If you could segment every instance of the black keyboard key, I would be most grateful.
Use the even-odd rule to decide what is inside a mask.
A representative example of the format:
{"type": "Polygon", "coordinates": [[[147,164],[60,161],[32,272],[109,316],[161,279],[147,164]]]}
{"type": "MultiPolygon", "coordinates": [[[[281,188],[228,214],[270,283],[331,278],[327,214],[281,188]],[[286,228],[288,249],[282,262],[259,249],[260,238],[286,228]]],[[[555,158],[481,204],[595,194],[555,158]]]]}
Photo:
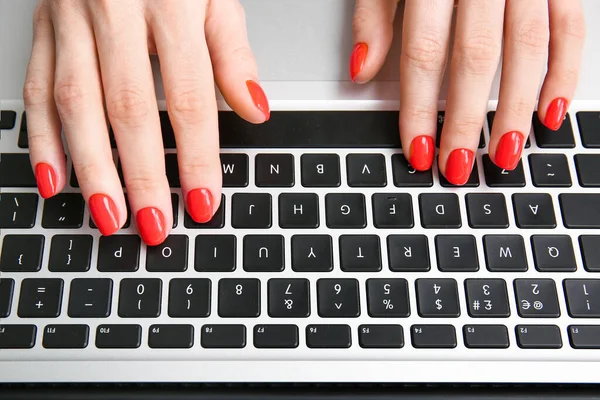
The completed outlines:
{"type": "Polygon", "coordinates": [[[480,183],[479,178],[479,173],[478,169],[477,162],[473,162],[473,167],[471,173],[467,182],[462,185],[455,185],[451,183],[439,172],[439,182],[442,187],[469,187],[467,188],[479,187],[480,183]]]}
{"type": "Polygon", "coordinates": [[[470,228],[502,229],[508,228],[509,224],[505,196],[501,193],[470,193],[466,195],[467,211],[470,228]]]}
{"type": "Polygon", "coordinates": [[[578,112],[576,116],[577,118],[583,146],[587,148],[600,148],[600,112],[593,112],[587,111],[585,112],[578,112]]]}
{"type": "Polygon", "coordinates": [[[340,170],[340,160],[338,154],[303,154],[301,157],[301,178],[302,186],[307,187],[339,187],[341,183],[340,170]]]}
{"type": "Polygon", "coordinates": [[[46,279],[31,278],[22,280],[21,285],[18,308],[18,316],[21,318],[55,318],[59,316],[61,312],[62,299],[63,295],[63,287],[64,283],[62,279],[46,279]]]}
{"type": "Polygon", "coordinates": [[[285,263],[284,248],[284,239],[282,235],[246,235],[243,240],[243,267],[246,272],[279,272],[284,270],[285,263]]]}
{"type": "Polygon", "coordinates": [[[271,195],[266,193],[236,193],[232,195],[232,218],[231,223],[233,228],[270,228],[272,224],[271,195]]]}
{"type": "Polygon", "coordinates": [[[126,278],[121,280],[120,285],[119,294],[118,315],[122,318],[155,318],[159,316],[161,311],[162,287],[162,282],[160,279],[148,278],[126,278]]]}
{"type": "Polygon", "coordinates": [[[100,349],[132,349],[139,348],[141,344],[142,328],[138,325],[98,325],[96,332],[96,347],[100,349]]]}
{"type": "Polygon", "coordinates": [[[199,272],[230,272],[235,270],[236,266],[236,236],[232,235],[197,235],[195,242],[195,256],[194,260],[195,270],[199,272]]]}
{"type": "Polygon", "coordinates": [[[579,239],[582,255],[584,267],[586,271],[591,272],[600,272],[600,235],[581,235],[579,239]]]}
{"type": "Polygon", "coordinates": [[[411,338],[413,347],[416,348],[444,349],[455,348],[457,345],[456,331],[453,325],[413,325],[411,328],[411,338]]]}
{"type": "Polygon", "coordinates": [[[465,347],[475,349],[500,349],[509,347],[509,340],[508,331],[506,327],[502,325],[465,325],[463,328],[463,334],[465,347]]]}
{"type": "Polygon", "coordinates": [[[149,328],[148,341],[148,345],[150,348],[161,349],[187,349],[192,347],[194,342],[194,327],[191,325],[185,325],[151,325],[149,328]]]}
{"type": "Polygon", "coordinates": [[[317,296],[318,312],[319,316],[328,318],[333,317],[333,318],[344,317],[354,318],[360,316],[359,285],[357,279],[319,279],[317,282],[317,296]]]}
{"type": "Polygon", "coordinates": [[[16,121],[16,112],[11,110],[1,110],[0,113],[0,130],[11,130],[14,128],[16,121]]]}
{"type": "Polygon", "coordinates": [[[560,194],[559,198],[564,226],[571,229],[600,229],[600,194],[560,194]]]}
{"type": "Polygon", "coordinates": [[[163,147],[169,149],[176,148],[176,142],[175,135],[170,119],[168,111],[159,111],[159,116],[161,128],[162,135],[163,147]]]}
{"type": "Polygon", "coordinates": [[[72,318],[107,318],[111,313],[113,283],[112,279],[106,278],[76,278],[71,281],[68,309],[68,315],[72,318]]]}
{"type": "Polygon", "coordinates": [[[330,272],[333,268],[333,261],[332,238],[328,235],[293,235],[291,239],[292,257],[292,270],[298,272],[330,272]]]}
{"type": "Polygon", "coordinates": [[[475,272],[479,270],[479,263],[477,253],[477,247],[474,236],[470,235],[436,235],[435,240],[438,269],[443,272],[475,272]]]}
{"type": "Polygon", "coordinates": [[[247,187],[249,182],[249,168],[248,166],[249,162],[247,154],[225,153],[220,155],[221,165],[222,163],[222,187],[247,187]]]}
{"type": "Polygon", "coordinates": [[[347,173],[348,179],[348,186],[353,187],[382,187],[386,186],[387,182],[385,158],[382,154],[348,154],[346,158],[347,173]]]}
{"type": "Polygon", "coordinates": [[[456,280],[440,278],[438,279],[420,278],[415,281],[418,310],[419,316],[427,318],[456,318],[460,316],[460,310],[458,292],[456,280]]]}
{"type": "Polygon", "coordinates": [[[572,185],[571,177],[567,160],[565,154],[531,154],[529,157],[529,161],[533,184],[538,187],[571,187],[572,185]]]}
{"type": "Polygon", "coordinates": [[[533,235],[531,239],[535,264],[538,271],[545,272],[573,272],[577,269],[572,242],[570,236],[564,235],[533,235]]]}
{"type": "Polygon", "coordinates": [[[326,212],[326,223],[329,228],[338,229],[364,228],[366,225],[365,197],[363,194],[355,193],[353,194],[328,194],[325,196],[326,212]]]}
{"type": "Polygon", "coordinates": [[[0,156],[0,187],[22,187],[26,188],[31,187],[37,187],[37,182],[32,167],[28,153],[2,153],[0,156]]]}
{"type": "Polygon", "coordinates": [[[392,168],[394,185],[397,187],[429,187],[433,186],[433,176],[431,170],[425,171],[416,171],[408,162],[404,154],[394,154],[392,157],[392,168]]]}
{"type": "Polygon", "coordinates": [[[373,317],[394,318],[410,317],[410,307],[408,283],[406,279],[400,278],[371,278],[366,281],[368,310],[369,316],[373,317]]]}
{"type": "Polygon", "coordinates": [[[539,193],[517,193],[512,196],[517,227],[524,229],[552,229],[556,227],[556,221],[554,208],[552,198],[549,194],[539,193]]]}
{"type": "Polygon", "coordinates": [[[426,272],[430,270],[430,261],[428,239],[426,235],[389,235],[387,238],[388,258],[390,270],[396,272],[426,272]]]}
{"type": "Polygon", "coordinates": [[[44,243],[45,239],[43,235],[6,235],[3,240],[2,247],[2,252],[0,255],[0,271],[5,272],[35,272],[40,271],[42,259],[44,243]]]}
{"type": "Polygon", "coordinates": [[[85,272],[90,269],[92,249],[92,243],[93,239],[91,235],[56,235],[52,237],[51,243],[50,254],[48,264],[48,269],[53,272],[85,272]]]}
{"type": "Polygon", "coordinates": [[[403,193],[377,193],[372,195],[373,213],[373,224],[376,228],[387,229],[399,229],[403,228],[408,229],[414,227],[413,208],[411,194],[403,193]]]}
{"type": "Polygon", "coordinates": [[[294,156],[291,154],[257,154],[255,158],[255,183],[257,187],[293,187],[295,182],[294,169],[294,156]]]}
{"type": "Polygon", "coordinates": [[[36,220],[38,201],[38,195],[34,193],[0,193],[0,229],[19,228],[33,228],[36,220]]]}
{"type": "Polygon", "coordinates": [[[204,278],[179,278],[170,280],[169,287],[168,310],[168,315],[173,318],[204,318],[210,316],[211,306],[211,280],[204,278]]]}
{"type": "Polygon", "coordinates": [[[99,240],[98,259],[97,266],[99,272],[133,272],[138,271],[141,241],[139,235],[113,235],[111,236],[102,236],[99,240]]]}
{"type": "Polygon", "coordinates": [[[165,155],[165,170],[167,178],[169,183],[169,187],[174,188],[180,188],[181,186],[179,174],[178,158],[176,153],[170,153],[165,155]]]}
{"type": "Polygon", "coordinates": [[[317,194],[307,193],[284,193],[279,195],[279,226],[282,228],[293,228],[297,229],[310,228],[319,228],[319,203],[317,194]]]}
{"type": "Polygon", "coordinates": [[[147,246],[146,269],[151,272],[182,272],[187,270],[188,260],[188,245],[189,239],[187,235],[169,235],[164,242],[157,246],[147,246]]]}
{"type": "Polygon", "coordinates": [[[578,154],[574,156],[579,184],[583,187],[600,187],[600,154],[578,154]]]}
{"type": "Polygon", "coordinates": [[[551,279],[515,279],[514,286],[516,296],[518,313],[522,318],[558,318],[560,314],[555,282],[551,279]]]}
{"type": "Polygon", "coordinates": [[[379,236],[375,235],[341,235],[339,239],[340,255],[340,267],[342,271],[351,272],[376,272],[382,270],[380,243],[379,236]]]}
{"type": "Polygon", "coordinates": [[[563,283],[566,297],[569,315],[574,318],[600,318],[600,280],[594,279],[565,279],[563,283]]]}
{"type": "Polygon", "coordinates": [[[246,327],[243,325],[204,325],[201,329],[201,345],[205,348],[244,348],[246,345],[246,327]]]}
{"type": "Polygon", "coordinates": [[[524,187],[526,183],[525,178],[522,159],[520,160],[515,169],[510,171],[500,168],[493,163],[488,154],[483,154],[482,159],[485,179],[488,187],[524,187]]]}
{"type": "Polygon", "coordinates": [[[401,325],[361,325],[358,327],[359,337],[359,345],[363,348],[377,348],[381,349],[388,348],[402,348],[404,345],[403,330],[401,325]]]}
{"type": "Polygon", "coordinates": [[[487,268],[490,272],[524,272],[528,270],[528,266],[523,237],[519,235],[485,235],[483,239],[487,268]]]}
{"type": "Polygon", "coordinates": [[[34,347],[36,339],[37,327],[34,325],[0,325],[0,349],[29,349],[34,347]]]}
{"type": "Polygon", "coordinates": [[[241,318],[245,317],[254,318],[259,317],[261,308],[261,284],[260,280],[252,278],[235,279],[220,279],[218,287],[218,313],[220,317],[237,317],[241,318]]]}
{"type": "Polygon", "coordinates": [[[254,328],[254,346],[257,348],[274,349],[278,348],[282,349],[297,348],[299,344],[299,331],[297,325],[256,325],[254,328]]]}
{"type": "Polygon", "coordinates": [[[304,318],[310,316],[310,285],[308,279],[270,279],[268,282],[268,313],[270,317],[279,318],[304,318]]]}
{"type": "Polygon", "coordinates": [[[42,344],[44,348],[53,349],[82,349],[88,347],[89,333],[89,325],[47,325],[44,329],[43,342],[42,344]]]}
{"type": "Polygon", "coordinates": [[[525,349],[558,349],[562,348],[562,337],[559,327],[552,325],[519,325],[515,328],[517,343],[519,347],[525,349]]]}
{"type": "Polygon", "coordinates": [[[2,278],[0,281],[0,318],[5,318],[9,316],[11,312],[12,301],[14,288],[14,280],[7,278],[2,278]]]}
{"type": "Polygon", "coordinates": [[[556,132],[546,127],[540,120],[537,112],[535,112],[533,116],[533,128],[536,140],[537,146],[541,148],[574,148],[575,146],[574,137],[571,123],[570,114],[566,115],[562,125],[556,132]]]}
{"type": "Polygon", "coordinates": [[[226,199],[224,195],[221,195],[221,201],[219,207],[212,217],[210,221],[203,223],[198,223],[194,221],[186,210],[184,216],[184,224],[185,228],[192,229],[220,229],[224,227],[225,223],[225,215],[226,199]]]}
{"type": "Polygon", "coordinates": [[[27,125],[26,112],[23,112],[21,120],[18,141],[17,145],[21,148],[28,148],[28,138],[27,125]]]}
{"type": "Polygon", "coordinates": [[[506,284],[503,279],[465,279],[465,286],[468,312],[471,317],[493,317],[506,318],[510,316],[510,310],[506,284]]]}
{"type": "Polygon", "coordinates": [[[420,194],[419,196],[421,223],[424,228],[443,229],[447,229],[452,228],[457,229],[462,226],[458,196],[453,193],[430,193],[426,194],[420,194]]]}
{"type": "Polygon", "coordinates": [[[568,329],[569,338],[572,348],[577,349],[600,349],[600,325],[570,325],[568,329]]]}
{"type": "Polygon", "coordinates": [[[319,349],[334,348],[348,348],[352,345],[351,332],[351,328],[347,325],[308,325],[306,328],[306,337],[307,347],[319,349]]]}
{"type": "Polygon", "coordinates": [[[83,224],[83,217],[85,204],[81,194],[71,193],[60,193],[51,198],[45,200],[42,218],[42,227],[49,229],[71,229],[80,228],[83,224]]]}

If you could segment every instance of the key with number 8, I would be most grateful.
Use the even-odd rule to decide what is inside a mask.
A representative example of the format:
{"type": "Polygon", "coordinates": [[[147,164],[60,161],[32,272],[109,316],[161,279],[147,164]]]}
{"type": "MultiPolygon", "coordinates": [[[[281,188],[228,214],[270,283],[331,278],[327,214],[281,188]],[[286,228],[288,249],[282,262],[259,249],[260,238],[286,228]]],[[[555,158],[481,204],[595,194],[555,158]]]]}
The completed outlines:
{"type": "Polygon", "coordinates": [[[218,293],[218,313],[220,317],[258,317],[260,314],[260,281],[257,279],[238,279],[228,278],[219,280],[218,293]]]}

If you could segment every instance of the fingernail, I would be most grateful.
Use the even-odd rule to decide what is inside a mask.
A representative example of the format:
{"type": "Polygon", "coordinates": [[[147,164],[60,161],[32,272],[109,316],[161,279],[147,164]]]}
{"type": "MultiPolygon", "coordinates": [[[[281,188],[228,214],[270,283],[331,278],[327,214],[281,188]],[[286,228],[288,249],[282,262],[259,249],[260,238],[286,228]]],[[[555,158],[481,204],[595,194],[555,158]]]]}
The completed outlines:
{"type": "Polygon", "coordinates": [[[200,223],[205,223],[211,220],[213,215],[212,198],[211,192],[207,189],[200,188],[202,189],[195,189],[189,192],[187,196],[187,204],[190,215],[195,222],[200,223]]]}
{"type": "Polygon", "coordinates": [[[457,185],[464,185],[469,179],[472,169],[474,157],[474,153],[472,151],[465,149],[456,149],[451,152],[448,158],[446,166],[445,175],[446,179],[452,184],[457,185]]]}
{"type": "Polygon", "coordinates": [[[364,65],[366,58],[368,50],[367,44],[363,43],[357,43],[354,48],[350,58],[350,76],[353,82],[355,80],[356,76],[360,73],[364,65]]]}
{"type": "Polygon", "coordinates": [[[561,127],[567,112],[568,106],[568,101],[563,98],[557,98],[550,103],[546,112],[546,116],[544,122],[545,126],[552,130],[557,130],[561,127]]]}
{"type": "Polygon", "coordinates": [[[432,165],[434,157],[434,147],[433,138],[429,136],[424,135],[414,138],[410,147],[410,157],[409,162],[414,169],[420,171],[425,171],[430,169],[432,165]]]}
{"type": "Polygon", "coordinates": [[[49,165],[45,163],[38,163],[35,168],[35,175],[39,192],[42,197],[46,199],[51,197],[56,194],[56,175],[54,169],[49,165]]]}
{"type": "Polygon", "coordinates": [[[115,204],[111,198],[103,194],[93,194],[88,201],[91,215],[95,223],[102,235],[107,236],[116,232],[119,228],[118,210],[115,204]]]}
{"type": "Polygon", "coordinates": [[[521,153],[523,148],[524,137],[520,132],[514,131],[503,135],[498,143],[495,154],[495,163],[497,166],[506,170],[514,170],[518,164],[521,157],[521,153]]]}
{"type": "Polygon", "coordinates": [[[156,246],[163,242],[166,236],[165,224],[163,215],[160,210],[153,207],[147,207],[138,211],[137,216],[137,223],[140,234],[145,243],[150,246],[156,246]]]}
{"type": "Polygon", "coordinates": [[[268,121],[270,117],[270,112],[269,103],[266,95],[260,85],[252,80],[247,80],[246,84],[254,104],[265,116],[265,121],[268,121]]]}

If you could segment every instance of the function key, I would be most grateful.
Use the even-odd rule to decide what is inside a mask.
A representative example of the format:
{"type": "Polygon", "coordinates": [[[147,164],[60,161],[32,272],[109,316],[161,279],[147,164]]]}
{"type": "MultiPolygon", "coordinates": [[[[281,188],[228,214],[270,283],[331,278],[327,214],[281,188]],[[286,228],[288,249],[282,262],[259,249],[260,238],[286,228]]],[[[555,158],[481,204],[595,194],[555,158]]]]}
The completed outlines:
{"type": "Polygon", "coordinates": [[[71,229],[80,228],[83,223],[83,217],[85,205],[82,195],[78,193],[62,193],[55,196],[44,201],[44,206],[42,218],[42,225],[44,228],[59,229],[71,229]]]}
{"type": "Polygon", "coordinates": [[[352,345],[351,334],[351,328],[347,325],[308,325],[306,328],[306,335],[307,347],[312,348],[348,348],[352,345]]]}
{"type": "Polygon", "coordinates": [[[562,212],[562,216],[565,227],[572,229],[596,229],[600,228],[600,194],[581,194],[575,193],[573,194],[559,194],[559,200],[562,212]]]}
{"type": "Polygon", "coordinates": [[[418,310],[420,317],[430,318],[445,317],[456,318],[460,316],[460,310],[457,284],[454,279],[418,279],[415,281],[418,310]]]}
{"type": "Polygon", "coordinates": [[[458,196],[453,193],[431,193],[419,195],[421,221],[423,228],[447,229],[452,228],[457,229],[462,226],[458,196]]]}
{"type": "Polygon", "coordinates": [[[37,186],[36,178],[35,178],[28,153],[2,153],[0,156],[0,187],[29,187],[33,188],[37,186]]]}
{"type": "Polygon", "coordinates": [[[412,344],[414,348],[448,349],[457,347],[457,342],[456,331],[453,325],[414,325],[410,327],[411,333],[412,344]]]}
{"type": "Polygon", "coordinates": [[[257,229],[262,228],[266,229],[271,227],[272,223],[272,215],[271,204],[272,198],[270,194],[266,193],[236,193],[232,195],[232,215],[231,223],[233,228],[240,228],[257,229]]]}
{"type": "Polygon", "coordinates": [[[600,187],[600,154],[578,154],[574,157],[576,166],[579,184],[583,187],[600,187]]]}
{"type": "Polygon", "coordinates": [[[568,329],[569,338],[571,346],[575,349],[600,349],[600,325],[570,325],[568,329]]]}
{"type": "Polygon", "coordinates": [[[113,283],[112,279],[106,278],[76,278],[71,281],[68,308],[68,315],[72,318],[104,318],[109,317],[111,310],[113,283]]]}
{"type": "Polygon", "coordinates": [[[392,168],[394,184],[397,187],[429,187],[433,186],[433,178],[431,169],[427,171],[416,171],[408,162],[404,154],[394,154],[392,157],[392,168]]]}
{"type": "Polygon", "coordinates": [[[385,157],[380,154],[348,154],[346,159],[348,182],[348,186],[353,187],[382,187],[386,186],[387,182],[385,161],[385,157]]]}
{"type": "Polygon", "coordinates": [[[16,113],[15,111],[7,110],[0,110],[0,130],[11,130],[14,128],[16,121],[16,113]]]}
{"type": "Polygon", "coordinates": [[[588,112],[578,112],[576,116],[578,123],[582,141],[584,147],[589,148],[600,148],[600,135],[597,133],[600,132],[600,112],[588,112]]]}
{"type": "Polygon", "coordinates": [[[538,187],[571,187],[572,185],[571,177],[567,160],[565,154],[531,154],[529,157],[529,162],[532,176],[533,184],[538,187]]]}
{"type": "Polygon", "coordinates": [[[211,220],[205,223],[198,223],[194,221],[186,210],[184,216],[184,224],[185,228],[192,229],[219,229],[224,227],[225,223],[225,214],[226,200],[225,195],[221,195],[221,201],[219,207],[213,216],[211,220]]]}
{"type": "Polygon", "coordinates": [[[569,315],[574,318],[600,318],[600,280],[594,279],[564,279],[564,286],[568,307],[569,315]]]}
{"type": "Polygon", "coordinates": [[[244,348],[246,345],[246,327],[243,325],[204,325],[201,329],[201,344],[203,348],[244,348]]]}
{"type": "Polygon", "coordinates": [[[339,187],[341,182],[340,173],[340,162],[338,154],[303,154],[301,157],[301,174],[302,186],[307,187],[339,187]]]}
{"type": "Polygon", "coordinates": [[[34,347],[36,339],[37,327],[34,325],[0,325],[0,349],[29,349],[34,347]]]}
{"type": "Polygon", "coordinates": [[[488,187],[524,187],[526,183],[525,178],[522,159],[519,162],[514,170],[510,171],[500,168],[492,162],[488,154],[484,154],[482,158],[485,179],[488,187]]]}
{"type": "Polygon", "coordinates": [[[243,267],[246,272],[278,272],[283,271],[285,266],[284,245],[284,239],[282,235],[246,235],[243,239],[243,267]]]}
{"type": "Polygon", "coordinates": [[[379,279],[371,278],[366,281],[367,291],[368,312],[371,317],[397,318],[400,317],[406,317],[410,316],[409,292],[407,279],[399,278],[383,278],[379,279]]]}
{"type": "Polygon", "coordinates": [[[579,239],[582,255],[584,267],[586,271],[591,272],[600,272],[600,235],[581,235],[579,239]]]}
{"type": "Polygon", "coordinates": [[[178,279],[171,279],[169,286],[168,311],[168,315],[173,318],[204,318],[210,316],[211,300],[211,280],[204,278],[180,278],[178,279]]]}
{"type": "Polygon", "coordinates": [[[279,195],[279,224],[281,228],[294,228],[298,229],[307,228],[319,228],[319,206],[318,195],[311,193],[283,193],[279,195]]]}
{"type": "Polygon", "coordinates": [[[409,229],[414,227],[413,208],[411,195],[406,193],[376,193],[372,195],[373,213],[373,223],[376,228],[387,229],[402,228],[409,229]]]}
{"type": "Polygon", "coordinates": [[[487,267],[490,272],[524,272],[528,270],[528,266],[523,237],[519,235],[485,235],[483,238],[485,253],[487,267]]]}
{"type": "Polygon", "coordinates": [[[551,325],[518,325],[515,327],[517,343],[519,347],[525,349],[558,349],[562,348],[562,338],[560,330],[557,326],[551,325]]]}
{"type": "Polygon", "coordinates": [[[479,270],[479,263],[477,253],[477,247],[474,235],[437,235],[435,238],[435,244],[436,248],[438,269],[443,272],[475,272],[479,270]]]}
{"type": "Polygon", "coordinates": [[[341,235],[339,239],[340,255],[340,270],[347,272],[376,272],[382,269],[381,259],[380,240],[378,235],[341,235]]]}
{"type": "Polygon", "coordinates": [[[426,272],[430,270],[430,262],[428,240],[426,235],[389,235],[387,239],[388,257],[390,270],[396,272],[426,272]]]}
{"type": "Polygon", "coordinates": [[[508,217],[505,196],[501,193],[470,193],[466,195],[467,211],[469,221],[469,225],[473,228],[489,228],[504,229],[509,227],[508,217]]]}
{"type": "Polygon", "coordinates": [[[249,182],[249,160],[248,155],[244,154],[228,153],[221,153],[220,158],[222,169],[222,183],[223,187],[247,187],[249,182]]]}
{"type": "Polygon", "coordinates": [[[358,327],[359,339],[359,343],[362,348],[377,348],[381,349],[386,348],[402,348],[404,345],[403,330],[401,325],[361,325],[358,327]]]}
{"type": "Polygon", "coordinates": [[[510,316],[509,302],[506,285],[504,279],[466,279],[465,284],[468,310],[470,317],[500,317],[505,318],[510,316]]]}
{"type": "Polygon", "coordinates": [[[536,139],[537,146],[541,148],[574,148],[575,146],[573,131],[572,129],[570,115],[567,114],[560,128],[556,132],[546,127],[540,120],[537,112],[535,112],[533,116],[533,128],[536,139]]]}
{"type": "Polygon", "coordinates": [[[254,328],[254,346],[257,348],[297,348],[299,344],[299,331],[297,325],[256,325],[254,328]]]}
{"type": "Polygon", "coordinates": [[[531,239],[535,264],[538,271],[545,272],[575,272],[577,268],[574,253],[572,242],[570,236],[566,235],[533,235],[531,239]]]}
{"type": "Polygon", "coordinates": [[[89,325],[48,325],[44,328],[43,343],[43,347],[50,349],[82,349],[88,347],[89,329],[89,325]]]}
{"type": "Polygon", "coordinates": [[[464,343],[467,348],[480,349],[492,349],[509,348],[509,340],[508,331],[506,327],[502,325],[465,325],[463,328],[464,343]]]}
{"type": "Polygon", "coordinates": [[[261,298],[261,283],[259,279],[250,278],[236,279],[220,279],[218,287],[218,313],[220,317],[256,318],[260,315],[261,305],[260,296],[261,298]]]}
{"type": "Polygon", "coordinates": [[[118,315],[122,318],[155,318],[159,316],[161,311],[162,283],[161,279],[145,278],[138,279],[134,278],[121,279],[119,293],[118,315]]]}
{"type": "Polygon", "coordinates": [[[327,194],[325,198],[326,212],[326,222],[328,227],[335,229],[366,228],[365,196],[359,193],[351,194],[327,194]]]}
{"type": "Polygon", "coordinates": [[[19,132],[18,143],[17,143],[19,148],[28,148],[28,138],[27,125],[26,114],[27,113],[23,112],[21,120],[20,128],[19,132]]]}
{"type": "Polygon", "coordinates": [[[188,260],[188,249],[189,239],[187,235],[169,235],[164,242],[157,246],[147,246],[146,270],[152,272],[183,272],[187,270],[188,260]]]}
{"type": "Polygon", "coordinates": [[[317,295],[318,313],[320,317],[331,318],[338,317],[355,318],[360,315],[359,287],[357,279],[319,279],[317,282],[317,295]]]}
{"type": "Polygon", "coordinates": [[[138,270],[141,241],[139,235],[114,235],[110,236],[104,236],[100,237],[99,242],[97,268],[99,272],[134,272],[138,270]]]}
{"type": "Polygon", "coordinates": [[[33,228],[36,219],[38,200],[38,195],[34,193],[2,193],[0,196],[0,229],[17,228],[33,228]]]}
{"type": "Polygon", "coordinates": [[[50,254],[48,264],[48,269],[53,272],[85,272],[89,270],[90,266],[93,240],[91,235],[56,235],[52,237],[51,243],[50,254]]]}
{"type": "Polygon", "coordinates": [[[295,182],[294,175],[294,156],[290,154],[257,154],[255,158],[255,183],[257,187],[293,187],[295,182]]]}
{"type": "Polygon", "coordinates": [[[468,180],[465,184],[461,185],[457,185],[451,184],[439,171],[439,177],[440,185],[443,187],[479,187],[480,183],[477,162],[474,162],[472,170],[468,180]]]}
{"type": "Polygon", "coordinates": [[[235,270],[236,266],[236,248],[237,238],[233,235],[197,235],[195,242],[195,248],[194,267],[197,272],[230,272],[235,270]]]}
{"type": "Polygon", "coordinates": [[[7,272],[36,272],[40,270],[41,266],[45,237],[42,235],[6,235],[3,240],[2,249],[0,256],[0,271],[7,272]]]}
{"type": "Polygon", "coordinates": [[[132,349],[139,348],[141,344],[142,328],[138,325],[99,325],[96,330],[96,347],[100,349],[132,349]]]}
{"type": "Polygon", "coordinates": [[[187,349],[192,347],[194,342],[194,327],[191,325],[153,325],[149,326],[148,343],[149,348],[168,349],[187,349]]]}
{"type": "Polygon", "coordinates": [[[292,270],[298,272],[330,272],[333,268],[333,261],[332,238],[328,235],[295,235],[291,237],[292,257],[292,270]]]}
{"type": "Polygon", "coordinates": [[[21,283],[21,288],[19,297],[18,314],[19,318],[55,318],[59,316],[61,311],[62,298],[63,294],[63,279],[24,279],[21,283]]]}
{"type": "Polygon", "coordinates": [[[517,227],[524,229],[552,229],[556,227],[556,220],[552,197],[548,194],[540,193],[517,193],[513,195],[513,203],[517,227]]]}
{"type": "Polygon", "coordinates": [[[0,318],[5,318],[9,316],[11,311],[12,301],[14,286],[14,279],[2,278],[0,281],[0,318]]]}
{"type": "Polygon", "coordinates": [[[555,282],[551,279],[515,279],[514,284],[518,312],[521,317],[526,318],[558,318],[560,314],[555,282]]]}

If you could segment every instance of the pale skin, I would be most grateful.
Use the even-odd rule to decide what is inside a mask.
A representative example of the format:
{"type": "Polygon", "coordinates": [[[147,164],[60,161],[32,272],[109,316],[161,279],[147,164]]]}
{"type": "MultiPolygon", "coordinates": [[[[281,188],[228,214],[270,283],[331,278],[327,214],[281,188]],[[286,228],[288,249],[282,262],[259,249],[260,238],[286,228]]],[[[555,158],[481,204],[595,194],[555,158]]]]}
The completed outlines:
{"type": "MultiPolygon", "coordinates": [[[[159,245],[171,231],[172,211],[149,54],[159,54],[167,107],[176,138],[182,192],[186,208],[197,222],[206,222],[218,208],[221,195],[221,174],[214,81],[233,110],[250,123],[263,124],[269,119],[268,101],[260,88],[256,63],[248,42],[243,9],[236,0],[41,0],[34,17],[34,41],[24,89],[31,159],[43,198],[60,193],[68,178],[60,134],[62,126],[83,195],[101,232],[108,236],[123,226],[127,218],[125,199],[109,143],[108,122],[114,131],[131,213],[146,244],[159,245]]],[[[417,169],[429,169],[434,156],[428,142],[435,138],[439,91],[447,67],[450,75],[445,121],[438,161],[440,170],[452,183],[461,184],[473,165],[468,153],[476,152],[492,83],[502,55],[502,77],[499,103],[489,146],[490,159],[508,170],[520,157],[534,110],[538,110],[541,122],[556,130],[576,90],[585,35],[585,26],[580,0],[460,0],[456,9],[453,0],[405,0],[400,71],[400,126],[402,146],[407,158],[417,169]],[[453,57],[448,59],[450,35],[454,35],[453,57]],[[452,13],[457,12],[456,31],[451,32],[452,13]]],[[[382,67],[392,42],[392,24],[398,5],[397,0],[356,0],[353,28],[355,48],[350,59],[350,74],[355,84],[366,84],[382,67]]]]}

